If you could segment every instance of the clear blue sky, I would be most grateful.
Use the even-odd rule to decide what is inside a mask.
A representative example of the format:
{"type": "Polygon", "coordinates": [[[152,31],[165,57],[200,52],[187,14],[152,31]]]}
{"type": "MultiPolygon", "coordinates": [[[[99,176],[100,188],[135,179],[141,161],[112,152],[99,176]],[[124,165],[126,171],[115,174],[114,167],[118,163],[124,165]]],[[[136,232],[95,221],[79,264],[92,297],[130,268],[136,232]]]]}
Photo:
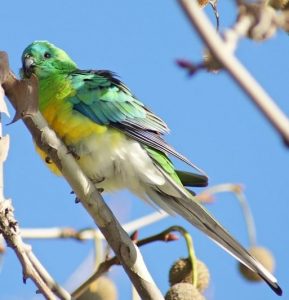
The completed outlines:
{"type": "MultiPolygon", "coordinates": [[[[277,262],[276,274],[286,294],[288,289],[289,211],[288,207],[289,195],[288,184],[289,154],[274,131],[226,73],[216,75],[203,72],[189,79],[175,64],[176,58],[188,58],[198,62],[202,54],[202,45],[175,1],[155,0],[141,1],[63,1],[52,0],[44,2],[4,1],[1,5],[0,17],[1,33],[1,49],[8,52],[12,69],[18,73],[21,53],[28,44],[37,39],[46,39],[65,49],[82,68],[110,69],[118,73],[139,98],[168,123],[172,131],[167,140],[209,174],[211,185],[227,182],[243,183],[255,217],[259,244],[268,247],[273,252],[277,262]]],[[[22,227],[43,227],[70,226],[80,228],[93,226],[93,222],[80,205],[75,205],[68,186],[63,179],[56,177],[49,172],[34,151],[31,136],[21,121],[4,128],[11,138],[11,146],[8,160],[5,167],[5,195],[13,199],[16,215],[22,227]]],[[[213,280],[206,294],[208,299],[259,299],[266,300],[278,298],[265,284],[250,284],[242,279],[236,270],[236,262],[203,235],[179,218],[169,218],[140,232],[142,237],[155,233],[173,224],[180,224],[189,229],[193,236],[198,256],[207,263],[213,280]]],[[[237,53],[240,58],[289,116],[289,110],[287,89],[289,75],[288,34],[279,32],[277,36],[264,44],[243,40],[237,53]]],[[[62,284],[66,284],[71,274],[91,251],[91,243],[79,243],[72,241],[33,241],[32,245],[35,252],[53,276],[62,284]]],[[[160,289],[165,293],[168,288],[167,277],[170,264],[180,256],[186,255],[185,244],[181,242],[149,245],[142,249],[145,260],[160,289]]],[[[26,285],[22,284],[21,269],[13,251],[8,250],[3,259],[0,274],[0,300],[41,299],[34,294],[35,286],[29,281],[26,285]]],[[[229,195],[220,195],[217,202],[208,208],[244,245],[248,245],[244,222],[236,201],[229,195]]],[[[119,217],[120,221],[125,222],[153,211],[153,209],[127,193],[106,196],[108,203],[119,217]]],[[[129,299],[130,288],[126,276],[119,267],[114,267],[110,274],[117,285],[121,300],[129,299]]],[[[234,1],[220,1],[221,29],[233,23],[235,14],[234,1]]],[[[179,162],[175,163],[180,167],[187,168],[179,162]]]]}

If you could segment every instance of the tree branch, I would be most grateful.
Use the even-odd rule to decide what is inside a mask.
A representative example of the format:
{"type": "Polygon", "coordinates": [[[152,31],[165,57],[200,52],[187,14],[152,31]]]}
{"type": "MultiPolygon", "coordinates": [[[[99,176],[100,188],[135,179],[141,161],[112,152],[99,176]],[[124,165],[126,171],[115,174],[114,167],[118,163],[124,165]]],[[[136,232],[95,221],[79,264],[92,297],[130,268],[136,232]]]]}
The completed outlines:
{"type": "MultiPolygon", "coordinates": [[[[39,290],[47,299],[51,300],[55,300],[56,298],[54,294],[38,272],[34,267],[27,254],[27,253],[31,251],[31,247],[23,243],[19,233],[19,228],[13,214],[13,208],[10,200],[0,200],[0,229],[3,236],[8,246],[12,248],[17,256],[22,266],[23,274],[23,278],[24,284],[29,277],[33,281],[39,290]]],[[[63,299],[71,299],[70,298],[60,298],[63,299]]]]}
{"type": "MultiPolygon", "coordinates": [[[[12,248],[17,256],[22,266],[23,274],[23,281],[25,282],[29,278],[33,281],[38,288],[39,292],[43,294],[47,299],[51,300],[56,299],[55,294],[61,299],[67,300],[71,299],[70,294],[58,285],[55,282],[33,254],[31,247],[23,242],[20,235],[19,225],[14,216],[14,209],[11,201],[4,198],[3,175],[3,165],[8,153],[9,143],[9,136],[2,137],[2,124],[0,120],[0,232],[4,238],[8,246],[12,248]]],[[[2,112],[8,113],[6,108],[3,96],[1,83],[6,81],[8,77],[8,63],[6,55],[0,52],[0,71],[0,118],[2,112]]]]}
{"type": "Polygon", "coordinates": [[[189,0],[178,0],[181,6],[191,23],[197,31],[204,42],[214,57],[229,73],[235,81],[251,99],[253,102],[263,114],[271,124],[279,133],[283,139],[287,147],[289,146],[289,121],[286,116],[274,102],[273,100],[264,90],[234,55],[231,50],[217,33],[204,13],[200,9],[195,1],[189,0]]]}
{"type": "MultiPolygon", "coordinates": [[[[80,200],[82,204],[93,219],[97,225],[122,264],[127,274],[137,290],[142,299],[152,300],[163,299],[163,297],[153,280],[145,265],[142,257],[137,247],[131,241],[128,235],[122,228],[108,207],[92,182],[84,174],[64,144],[58,139],[56,135],[48,126],[45,120],[38,110],[38,102],[37,81],[35,77],[25,80],[17,80],[11,70],[3,84],[6,95],[16,110],[16,119],[22,117],[25,124],[31,133],[37,145],[47,153],[47,154],[57,166],[80,200]]],[[[1,64],[0,68],[5,68],[5,64],[1,64]]]]}

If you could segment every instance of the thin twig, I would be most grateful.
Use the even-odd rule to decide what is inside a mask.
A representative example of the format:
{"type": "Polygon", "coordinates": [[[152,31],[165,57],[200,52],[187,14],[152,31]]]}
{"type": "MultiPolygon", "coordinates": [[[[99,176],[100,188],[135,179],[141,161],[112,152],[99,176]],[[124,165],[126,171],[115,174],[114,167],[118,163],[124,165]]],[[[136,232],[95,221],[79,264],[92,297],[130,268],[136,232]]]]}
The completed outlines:
{"type": "Polygon", "coordinates": [[[226,43],[226,47],[228,47],[232,53],[236,50],[237,44],[240,38],[242,38],[247,35],[249,29],[252,25],[254,21],[253,18],[251,18],[247,16],[241,15],[236,23],[235,23],[233,27],[225,30],[223,36],[224,42],[226,43]]]}
{"type": "Polygon", "coordinates": [[[236,191],[235,194],[237,198],[239,201],[245,220],[247,228],[248,236],[250,247],[253,247],[257,245],[257,239],[256,228],[254,220],[253,215],[249,206],[246,198],[245,193],[240,190],[238,191],[236,191]]]}
{"type": "Polygon", "coordinates": [[[170,230],[177,231],[178,231],[184,238],[186,242],[188,253],[188,257],[192,267],[192,283],[195,288],[197,288],[198,284],[198,270],[197,259],[195,253],[194,247],[193,245],[193,241],[191,236],[183,227],[179,226],[174,226],[170,228],[172,229],[170,230]]]}
{"type": "MultiPolygon", "coordinates": [[[[104,239],[102,234],[99,229],[93,228],[84,228],[79,230],[69,227],[59,228],[58,226],[53,228],[21,228],[21,235],[23,239],[74,239],[78,241],[90,240],[95,238],[104,239]]],[[[129,233],[140,229],[159,221],[168,216],[168,214],[163,211],[155,212],[142,217],[136,219],[122,225],[125,231],[129,233]]]]}
{"type": "Polygon", "coordinates": [[[218,4],[218,0],[210,0],[209,2],[213,10],[216,20],[216,28],[217,32],[219,31],[220,23],[220,18],[217,6],[218,4]]]}
{"type": "Polygon", "coordinates": [[[236,82],[251,99],[271,124],[279,133],[283,139],[287,147],[289,146],[289,121],[285,114],[278,107],[273,100],[264,90],[253,77],[238,60],[231,51],[227,48],[225,43],[217,33],[204,13],[199,8],[195,1],[187,0],[178,0],[178,1],[186,14],[190,22],[198,32],[201,38],[209,49],[212,54],[217,60],[229,73],[236,82]]]}
{"type": "MultiPolygon", "coordinates": [[[[101,263],[99,265],[96,271],[80,286],[72,293],[72,298],[76,298],[80,297],[89,286],[96,280],[105,273],[107,273],[112,266],[115,265],[119,265],[119,259],[115,256],[112,257],[107,259],[101,263]]],[[[175,235],[171,234],[172,231],[176,231],[177,230],[175,226],[167,229],[157,234],[143,239],[135,242],[135,243],[138,247],[143,246],[149,244],[153,242],[160,241],[168,242],[173,241],[178,239],[175,235]]]]}
{"type": "Polygon", "coordinates": [[[205,190],[196,197],[204,198],[208,198],[212,201],[213,194],[225,192],[229,192],[233,193],[236,197],[239,203],[242,210],[246,225],[250,246],[256,246],[257,242],[256,233],[256,228],[253,215],[247,200],[244,191],[243,193],[243,188],[241,184],[223,183],[225,184],[221,184],[210,187],[205,190]]]}

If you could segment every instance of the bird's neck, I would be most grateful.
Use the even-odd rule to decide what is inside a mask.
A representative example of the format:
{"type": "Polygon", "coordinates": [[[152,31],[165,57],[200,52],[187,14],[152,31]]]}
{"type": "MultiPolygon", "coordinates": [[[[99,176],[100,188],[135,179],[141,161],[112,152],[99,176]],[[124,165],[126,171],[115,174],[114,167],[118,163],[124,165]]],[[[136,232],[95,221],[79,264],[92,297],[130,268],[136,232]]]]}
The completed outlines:
{"type": "Polygon", "coordinates": [[[70,80],[69,76],[66,74],[53,74],[43,79],[39,79],[39,108],[42,113],[48,106],[53,105],[63,100],[68,97],[73,95],[75,93],[70,80]]]}

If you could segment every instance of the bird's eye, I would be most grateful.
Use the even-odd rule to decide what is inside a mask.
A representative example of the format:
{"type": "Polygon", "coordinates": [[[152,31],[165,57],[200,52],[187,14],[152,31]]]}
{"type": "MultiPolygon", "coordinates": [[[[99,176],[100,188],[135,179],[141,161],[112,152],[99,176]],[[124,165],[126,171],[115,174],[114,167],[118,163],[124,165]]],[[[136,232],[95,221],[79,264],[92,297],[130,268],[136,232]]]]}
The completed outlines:
{"type": "Polygon", "coordinates": [[[48,59],[51,58],[51,54],[49,52],[45,52],[44,54],[44,58],[48,59]]]}

